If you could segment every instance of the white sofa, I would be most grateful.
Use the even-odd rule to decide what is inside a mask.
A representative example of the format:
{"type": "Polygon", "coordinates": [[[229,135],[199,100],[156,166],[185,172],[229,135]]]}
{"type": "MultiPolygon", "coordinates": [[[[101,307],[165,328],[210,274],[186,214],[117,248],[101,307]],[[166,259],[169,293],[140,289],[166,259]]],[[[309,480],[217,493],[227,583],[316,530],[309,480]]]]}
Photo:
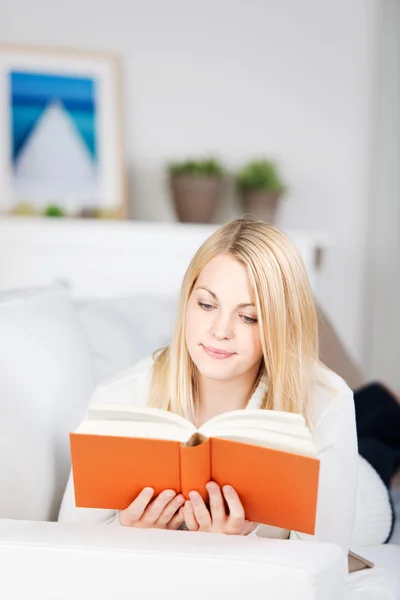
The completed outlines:
{"type": "Polygon", "coordinates": [[[0,554],[2,569],[0,581],[0,597],[9,600],[31,597],[43,600],[93,599],[164,598],[182,600],[188,596],[197,600],[223,598],[241,599],[247,595],[254,599],[262,598],[286,600],[295,596],[300,600],[337,600],[344,597],[344,561],[337,547],[327,544],[319,545],[318,549],[307,543],[297,542],[290,544],[281,540],[271,540],[268,544],[259,539],[241,538],[183,532],[133,530],[96,525],[87,526],[0,520],[0,554]]]}
{"type": "Polygon", "coordinates": [[[337,600],[348,598],[395,599],[400,597],[400,584],[396,579],[400,558],[399,547],[389,545],[353,549],[377,562],[374,569],[346,575],[346,559],[339,548],[330,544],[230,537],[184,532],[144,531],[95,524],[55,523],[69,472],[68,434],[80,421],[96,383],[148,353],[154,346],[167,340],[174,319],[175,299],[148,295],[113,300],[73,301],[61,284],[0,294],[0,566],[0,598],[17,599],[28,596],[44,600],[95,597],[132,598],[138,593],[145,598],[185,598],[189,592],[192,598],[243,597],[283,600],[287,598],[337,600]]]}
{"type": "MultiPolygon", "coordinates": [[[[0,263],[0,597],[11,600],[29,597],[53,600],[99,598],[175,598],[240,598],[248,594],[253,598],[312,600],[395,600],[400,598],[400,547],[390,544],[351,548],[377,563],[373,569],[347,575],[347,559],[337,546],[318,543],[231,537],[185,532],[143,531],[86,523],[57,523],[58,512],[70,470],[68,433],[76,427],[83,415],[96,384],[137,361],[158,346],[168,342],[174,318],[176,302],[176,284],[182,274],[170,266],[170,258],[175,255],[181,268],[205,231],[196,236],[186,230],[178,245],[167,250],[169,271],[159,266],[164,244],[154,253],[154,238],[149,240],[149,256],[145,250],[130,263],[124,253],[132,231],[127,224],[114,232],[112,253],[105,252],[102,226],[95,224],[91,247],[81,238],[75,243],[75,231],[89,233],[85,224],[60,225],[64,234],[59,236],[55,225],[46,239],[47,225],[32,225],[23,220],[12,227],[0,222],[0,263]],[[59,284],[31,288],[24,284],[43,283],[40,274],[48,280],[51,274],[71,278],[73,292],[79,289],[78,297],[59,284]],[[83,290],[107,290],[107,298],[87,299],[83,290]],[[153,294],[154,273],[162,272],[160,290],[153,294]],[[24,285],[19,291],[3,291],[11,284],[24,285]],[[73,228],[73,235],[67,234],[65,228],[73,228]],[[138,282],[139,265],[142,281],[138,282]],[[130,295],[121,294],[129,288],[130,295]]],[[[161,237],[161,228],[156,229],[157,240],[161,237]]]]}

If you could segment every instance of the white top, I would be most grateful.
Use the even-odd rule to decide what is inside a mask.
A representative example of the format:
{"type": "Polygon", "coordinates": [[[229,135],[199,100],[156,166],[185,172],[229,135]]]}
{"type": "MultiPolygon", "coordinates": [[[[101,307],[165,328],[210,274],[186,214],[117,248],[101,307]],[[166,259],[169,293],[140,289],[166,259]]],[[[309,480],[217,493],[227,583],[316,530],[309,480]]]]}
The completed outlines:
{"type": "MultiPolygon", "coordinates": [[[[316,532],[314,536],[262,525],[257,534],[266,537],[275,537],[299,539],[315,539],[322,542],[337,543],[347,553],[349,548],[353,526],[357,492],[358,453],[353,393],[346,383],[336,373],[326,371],[331,390],[321,384],[316,384],[312,399],[311,411],[314,425],[312,433],[320,461],[320,477],[316,524],[316,532]]],[[[129,369],[99,385],[92,396],[90,403],[109,403],[147,405],[153,360],[149,356],[129,369]]],[[[81,521],[119,523],[114,510],[75,508],[72,477],[70,477],[60,511],[59,521],[81,521]]],[[[259,408],[266,384],[261,382],[248,403],[247,408],[259,408]]]]}

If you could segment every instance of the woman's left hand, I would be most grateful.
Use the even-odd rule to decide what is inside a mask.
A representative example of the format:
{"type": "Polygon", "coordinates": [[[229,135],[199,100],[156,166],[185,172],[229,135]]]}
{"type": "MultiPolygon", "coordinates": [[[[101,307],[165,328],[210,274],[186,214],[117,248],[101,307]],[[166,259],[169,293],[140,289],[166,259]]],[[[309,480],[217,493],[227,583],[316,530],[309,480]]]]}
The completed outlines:
{"type": "Polygon", "coordinates": [[[208,509],[200,494],[196,491],[190,491],[189,496],[190,500],[185,502],[183,509],[184,519],[188,530],[218,533],[222,533],[230,535],[247,535],[253,531],[258,525],[245,519],[245,513],[242,504],[236,491],[230,486],[224,486],[222,490],[218,484],[214,482],[209,482],[206,486],[209,496],[209,501],[210,509],[208,509]],[[229,513],[226,512],[224,502],[225,497],[229,509],[229,513]]]}

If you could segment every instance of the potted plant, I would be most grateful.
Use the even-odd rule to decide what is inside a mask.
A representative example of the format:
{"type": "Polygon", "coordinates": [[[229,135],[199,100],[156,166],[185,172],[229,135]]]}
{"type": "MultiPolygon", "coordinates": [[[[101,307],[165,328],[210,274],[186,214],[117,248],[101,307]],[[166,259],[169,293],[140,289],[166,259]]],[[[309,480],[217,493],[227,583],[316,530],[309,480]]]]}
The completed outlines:
{"type": "Polygon", "coordinates": [[[31,217],[40,215],[36,207],[32,204],[28,202],[22,202],[18,204],[14,207],[14,208],[10,210],[10,214],[16,216],[27,216],[31,217]]]}
{"type": "Polygon", "coordinates": [[[49,204],[45,209],[43,214],[47,217],[54,217],[58,218],[66,216],[64,211],[59,205],[55,204],[49,204]]]}
{"type": "Polygon", "coordinates": [[[282,179],[277,166],[274,161],[262,159],[250,161],[237,174],[236,181],[241,197],[242,204],[246,213],[250,213],[254,214],[263,220],[271,224],[275,224],[276,220],[279,201],[286,190],[286,186],[282,179]]]}
{"type": "Polygon", "coordinates": [[[207,158],[202,160],[198,160],[192,159],[181,162],[174,162],[169,164],[168,168],[170,188],[176,212],[178,217],[181,222],[210,223],[214,215],[222,190],[224,171],[220,163],[214,158],[207,158]]]}

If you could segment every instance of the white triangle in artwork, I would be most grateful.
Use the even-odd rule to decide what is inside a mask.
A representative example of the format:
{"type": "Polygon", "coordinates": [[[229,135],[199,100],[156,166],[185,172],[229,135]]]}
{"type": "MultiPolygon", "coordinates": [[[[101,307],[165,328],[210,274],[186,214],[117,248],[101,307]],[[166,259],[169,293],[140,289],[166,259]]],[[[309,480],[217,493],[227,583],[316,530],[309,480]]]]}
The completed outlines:
{"type": "Polygon", "coordinates": [[[24,195],[44,196],[52,195],[56,198],[67,200],[66,195],[73,204],[74,195],[81,200],[87,198],[93,200],[97,194],[97,173],[96,166],[89,151],[77,130],[71,118],[58,101],[49,104],[22,150],[14,168],[14,183],[24,195]]]}
{"type": "Polygon", "coordinates": [[[48,105],[37,126],[26,143],[20,155],[15,168],[15,176],[27,179],[40,179],[46,181],[57,180],[61,181],[82,180],[93,177],[95,170],[91,156],[68,114],[57,101],[48,105]]]}

